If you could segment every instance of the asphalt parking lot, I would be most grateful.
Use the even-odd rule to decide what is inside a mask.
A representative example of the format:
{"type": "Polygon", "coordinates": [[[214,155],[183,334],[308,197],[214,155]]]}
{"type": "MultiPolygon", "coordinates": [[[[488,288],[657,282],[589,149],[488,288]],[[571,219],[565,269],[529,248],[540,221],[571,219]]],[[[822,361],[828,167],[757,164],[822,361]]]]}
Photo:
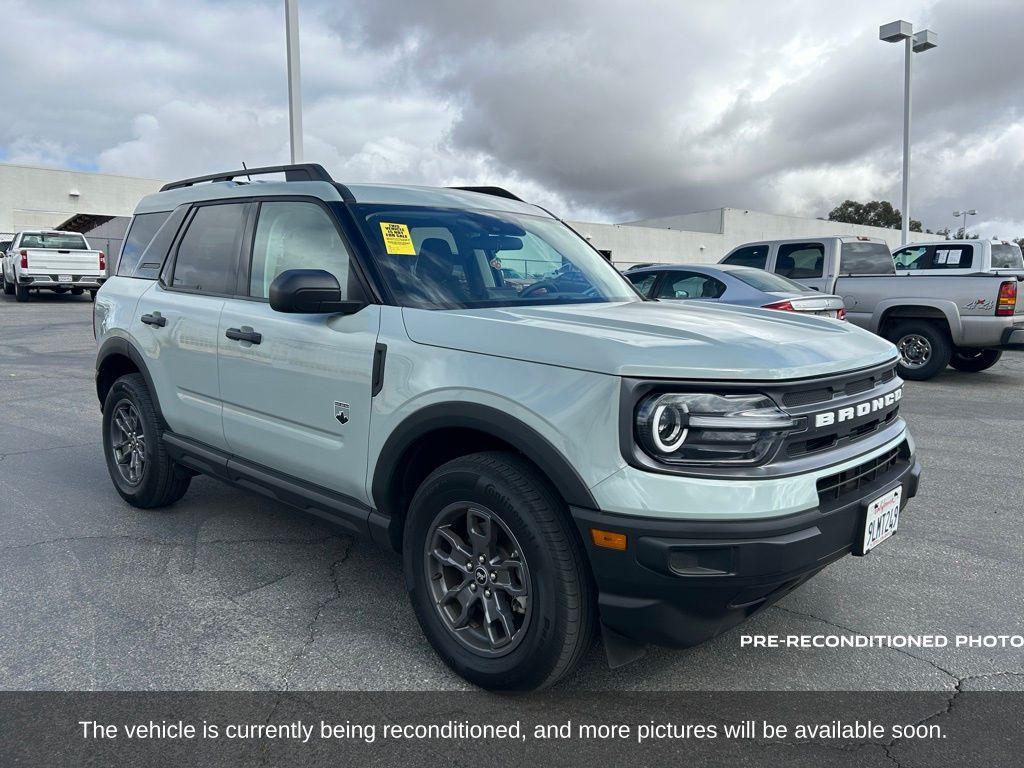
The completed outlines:
{"type": "MultiPolygon", "coordinates": [[[[397,556],[349,538],[258,496],[198,477],[183,500],[164,512],[133,510],[117,496],[106,474],[100,442],[100,416],[93,386],[93,344],[89,298],[43,295],[24,305],[0,296],[0,639],[0,687],[11,689],[457,689],[467,685],[447,670],[424,639],[407,602],[397,556]]],[[[846,558],[755,619],[707,644],[687,651],[651,650],[639,663],[609,671],[599,645],[561,689],[695,690],[699,689],[946,690],[1024,687],[1024,653],[1020,649],[794,650],[740,648],[741,633],[1024,634],[1024,407],[1024,354],[1016,354],[981,375],[947,372],[931,382],[907,384],[903,410],[916,438],[924,468],[921,491],[901,520],[899,535],[866,558],[846,558]]]]}

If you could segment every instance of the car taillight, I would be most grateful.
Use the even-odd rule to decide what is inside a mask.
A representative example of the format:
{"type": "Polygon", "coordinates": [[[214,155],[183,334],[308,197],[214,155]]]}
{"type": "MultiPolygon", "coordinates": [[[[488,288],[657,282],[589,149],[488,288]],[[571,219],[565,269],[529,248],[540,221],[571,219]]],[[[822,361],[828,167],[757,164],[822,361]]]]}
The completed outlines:
{"type": "Polygon", "coordinates": [[[105,256],[104,252],[100,251],[99,254],[99,268],[102,272],[106,269],[106,265],[105,256]]]}
{"type": "Polygon", "coordinates": [[[786,311],[796,311],[791,302],[787,300],[776,302],[763,305],[762,308],[786,311]]]}
{"type": "Polygon", "coordinates": [[[28,269],[28,257],[27,250],[21,250],[20,253],[21,260],[20,265],[22,269],[28,269]]]}
{"type": "Polygon", "coordinates": [[[1017,296],[1017,280],[1005,281],[1001,284],[998,295],[995,316],[1006,316],[1014,314],[1017,296]]]}

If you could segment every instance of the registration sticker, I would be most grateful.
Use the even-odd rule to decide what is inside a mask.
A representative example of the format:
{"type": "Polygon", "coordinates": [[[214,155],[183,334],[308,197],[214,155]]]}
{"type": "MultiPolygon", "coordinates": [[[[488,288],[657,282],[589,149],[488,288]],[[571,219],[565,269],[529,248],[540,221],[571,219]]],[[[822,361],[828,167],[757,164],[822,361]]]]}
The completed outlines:
{"type": "Polygon", "coordinates": [[[416,251],[407,225],[400,223],[379,222],[385,246],[386,252],[391,255],[416,255],[416,251]]]}

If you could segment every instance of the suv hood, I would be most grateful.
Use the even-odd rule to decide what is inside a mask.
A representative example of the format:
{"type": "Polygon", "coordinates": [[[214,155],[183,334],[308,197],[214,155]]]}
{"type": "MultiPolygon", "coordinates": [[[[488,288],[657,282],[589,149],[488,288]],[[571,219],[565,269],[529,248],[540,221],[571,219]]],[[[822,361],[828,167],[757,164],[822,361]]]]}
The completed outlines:
{"type": "Polygon", "coordinates": [[[450,310],[403,309],[404,322],[411,340],[422,344],[620,376],[701,379],[777,380],[837,373],[875,365],[898,358],[893,344],[851,324],[814,317],[798,317],[796,313],[703,303],[626,302],[569,305],[450,310]]]}

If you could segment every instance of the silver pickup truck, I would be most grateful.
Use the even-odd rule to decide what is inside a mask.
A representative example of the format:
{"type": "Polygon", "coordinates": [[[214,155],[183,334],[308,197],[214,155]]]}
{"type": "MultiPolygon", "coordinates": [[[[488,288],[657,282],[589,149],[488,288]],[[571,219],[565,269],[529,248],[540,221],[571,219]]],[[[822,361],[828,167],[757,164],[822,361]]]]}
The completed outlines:
{"type": "MultiPolygon", "coordinates": [[[[985,241],[922,243],[907,247],[932,256],[914,260],[900,249],[902,269],[897,270],[887,244],[880,239],[850,236],[755,242],[739,246],[724,257],[721,262],[763,268],[823,292],[843,296],[847,320],[893,341],[902,355],[898,373],[905,379],[922,380],[933,378],[948,365],[965,372],[983,371],[996,363],[1005,349],[1024,349],[1024,298],[1020,298],[1024,269],[993,268],[993,253],[978,244],[985,241]],[[957,252],[956,269],[946,269],[951,254],[936,254],[937,249],[957,252]]],[[[995,255],[997,266],[1020,256],[1020,250],[1010,244],[1015,253],[995,255]]]]}

